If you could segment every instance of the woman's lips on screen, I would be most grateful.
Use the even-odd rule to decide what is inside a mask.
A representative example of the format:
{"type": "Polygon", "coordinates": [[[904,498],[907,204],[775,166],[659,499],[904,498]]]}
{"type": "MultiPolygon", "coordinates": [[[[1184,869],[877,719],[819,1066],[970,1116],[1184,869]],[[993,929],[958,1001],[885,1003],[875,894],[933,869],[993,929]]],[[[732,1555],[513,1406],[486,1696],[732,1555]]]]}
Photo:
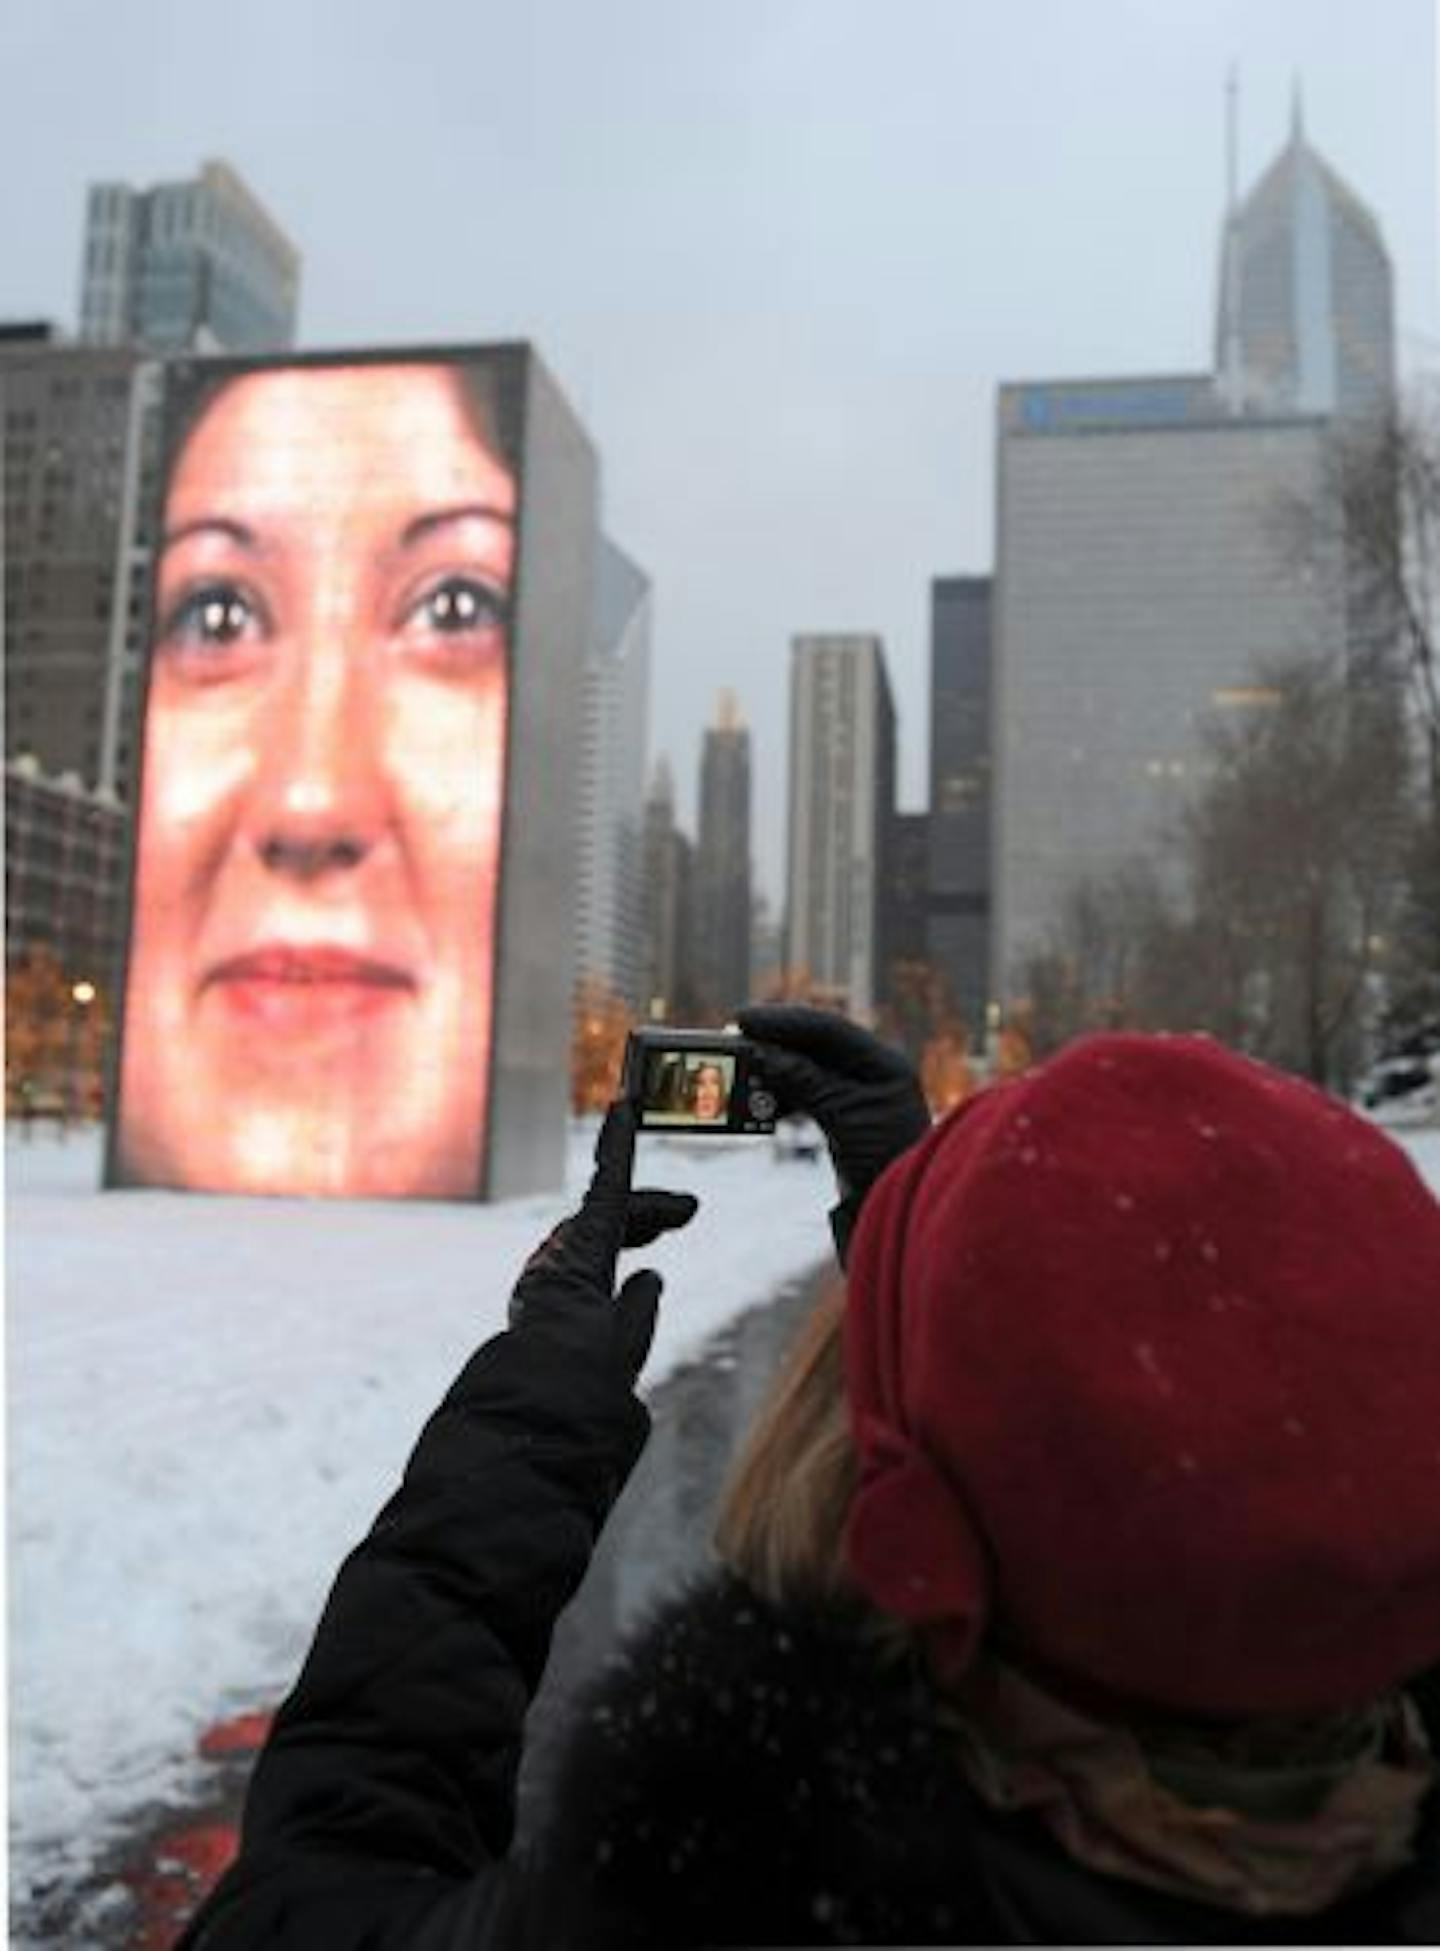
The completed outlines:
{"type": "Polygon", "coordinates": [[[416,979],[400,966],[344,948],[315,945],[267,944],[222,960],[209,969],[201,982],[201,995],[212,990],[223,1007],[239,1016],[269,1027],[301,1031],[369,1017],[416,993],[416,979]]]}

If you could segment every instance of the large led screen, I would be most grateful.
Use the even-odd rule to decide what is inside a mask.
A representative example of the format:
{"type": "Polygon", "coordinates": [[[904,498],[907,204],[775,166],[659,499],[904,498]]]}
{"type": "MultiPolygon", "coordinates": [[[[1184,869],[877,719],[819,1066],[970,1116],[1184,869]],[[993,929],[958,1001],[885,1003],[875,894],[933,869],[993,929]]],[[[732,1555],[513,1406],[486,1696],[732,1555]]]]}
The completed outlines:
{"type": "Polygon", "coordinates": [[[247,1193],[430,1198],[473,1198],[486,1184],[521,491],[522,368],[500,347],[490,353],[190,365],[172,374],[160,495],[122,1030],[108,1174],[109,1182],[247,1193]]]}

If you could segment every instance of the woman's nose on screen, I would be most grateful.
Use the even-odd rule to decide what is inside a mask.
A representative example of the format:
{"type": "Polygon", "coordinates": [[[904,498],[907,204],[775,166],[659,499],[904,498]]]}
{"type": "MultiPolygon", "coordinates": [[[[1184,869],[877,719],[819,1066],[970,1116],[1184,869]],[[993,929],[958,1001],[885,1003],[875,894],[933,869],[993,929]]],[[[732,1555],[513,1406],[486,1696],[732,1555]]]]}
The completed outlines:
{"type": "Polygon", "coordinates": [[[252,843],[265,869],[309,883],[359,867],[384,831],[387,803],[373,681],[360,660],[330,653],[306,659],[293,680],[277,696],[265,727],[247,820],[252,843]]]}

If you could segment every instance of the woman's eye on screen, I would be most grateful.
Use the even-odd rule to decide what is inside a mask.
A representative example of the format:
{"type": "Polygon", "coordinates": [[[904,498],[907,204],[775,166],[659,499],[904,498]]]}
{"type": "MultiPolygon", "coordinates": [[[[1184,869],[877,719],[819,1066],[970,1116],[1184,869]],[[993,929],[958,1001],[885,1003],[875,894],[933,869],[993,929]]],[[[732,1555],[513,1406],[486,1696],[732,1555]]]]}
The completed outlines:
{"type": "Polygon", "coordinates": [[[262,639],[268,623],[259,601],[235,584],[217,582],[199,585],[182,592],[164,611],[157,645],[168,660],[196,678],[224,677],[245,663],[248,649],[262,639]]]}
{"type": "Polygon", "coordinates": [[[483,661],[502,645],[509,622],[509,607],[503,594],[491,585],[474,577],[451,575],[427,588],[403,615],[403,627],[436,641],[433,647],[447,663],[460,664],[483,661]]]}

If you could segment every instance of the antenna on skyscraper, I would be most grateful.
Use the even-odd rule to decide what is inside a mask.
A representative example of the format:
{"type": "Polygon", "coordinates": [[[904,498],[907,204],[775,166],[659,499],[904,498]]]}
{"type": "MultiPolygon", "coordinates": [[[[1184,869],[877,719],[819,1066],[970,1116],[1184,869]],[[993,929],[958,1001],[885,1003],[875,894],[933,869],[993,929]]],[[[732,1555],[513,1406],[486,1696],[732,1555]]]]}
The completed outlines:
{"type": "Polygon", "coordinates": [[[1226,82],[1226,211],[1222,269],[1222,346],[1220,389],[1230,412],[1238,416],[1243,406],[1240,335],[1240,259],[1238,213],[1238,64],[1231,62],[1226,82]]]}

